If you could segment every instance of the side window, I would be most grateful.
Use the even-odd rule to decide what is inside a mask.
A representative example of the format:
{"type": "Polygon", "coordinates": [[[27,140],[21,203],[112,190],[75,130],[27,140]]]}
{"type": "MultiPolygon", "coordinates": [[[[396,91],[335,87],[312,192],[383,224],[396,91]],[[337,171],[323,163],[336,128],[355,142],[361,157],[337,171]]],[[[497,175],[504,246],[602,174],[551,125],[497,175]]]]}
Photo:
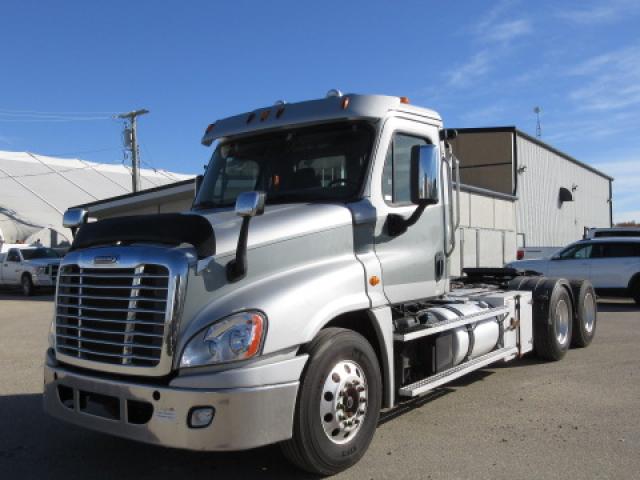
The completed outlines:
{"type": "Polygon", "coordinates": [[[560,258],[564,260],[577,259],[583,259],[590,258],[592,249],[592,244],[586,245],[577,245],[569,248],[564,251],[560,254],[560,258]]]}
{"type": "Polygon", "coordinates": [[[7,256],[7,261],[10,262],[20,262],[20,258],[17,250],[13,249],[10,249],[7,256]]]}
{"type": "Polygon", "coordinates": [[[382,191],[384,200],[388,203],[393,204],[406,204],[410,203],[410,165],[412,149],[417,146],[427,145],[428,143],[425,139],[401,133],[395,133],[389,146],[383,171],[382,182],[382,191]]]}
{"type": "Polygon", "coordinates": [[[640,244],[628,243],[607,243],[601,245],[601,251],[599,256],[603,258],[618,258],[639,256],[640,252],[638,246],[640,244]]]}

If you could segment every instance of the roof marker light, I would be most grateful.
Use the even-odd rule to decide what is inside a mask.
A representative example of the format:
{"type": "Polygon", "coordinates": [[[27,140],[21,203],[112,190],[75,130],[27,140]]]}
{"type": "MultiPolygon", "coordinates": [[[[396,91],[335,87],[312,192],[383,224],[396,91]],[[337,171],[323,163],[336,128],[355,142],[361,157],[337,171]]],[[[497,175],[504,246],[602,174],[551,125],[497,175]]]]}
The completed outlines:
{"type": "Polygon", "coordinates": [[[284,112],[285,110],[285,109],[284,105],[281,105],[277,110],[275,116],[277,117],[275,118],[280,118],[284,112]]]}
{"type": "Polygon", "coordinates": [[[255,112],[251,112],[248,117],[246,122],[247,124],[252,122],[255,117],[255,112]]]}
{"type": "Polygon", "coordinates": [[[266,120],[269,116],[270,112],[270,110],[263,110],[260,116],[260,121],[262,122],[266,120]]]}
{"type": "Polygon", "coordinates": [[[345,110],[348,108],[350,101],[349,97],[344,97],[341,103],[342,109],[345,110]]]}
{"type": "Polygon", "coordinates": [[[207,135],[211,133],[215,127],[216,122],[215,124],[215,122],[211,124],[206,128],[205,135],[207,135]]]}
{"type": "Polygon", "coordinates": [[[400,103],[404,104],[408,104],[410,103],[409,98],[405,96],[401,96],[400,99],[400,103]]]}

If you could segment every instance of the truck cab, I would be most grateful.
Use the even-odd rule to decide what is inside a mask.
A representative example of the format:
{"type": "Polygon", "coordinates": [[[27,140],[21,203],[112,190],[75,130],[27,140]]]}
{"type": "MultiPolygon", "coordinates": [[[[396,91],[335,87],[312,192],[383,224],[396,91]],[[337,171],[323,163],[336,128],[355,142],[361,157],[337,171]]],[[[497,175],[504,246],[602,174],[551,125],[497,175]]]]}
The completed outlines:
{"type": "Polygon", "coordinates": [[[550,359],[561,359],[569,346],[575,308],[570,286],[558,282],[530,285],[511,271],[508,286],[504,272],[476,272],[490,288],[453,291],[447,263],[454,249],[457,223],[454,183],[455,160],[446,142],[450,134],[435,111],[410,105],[405,97],[345,94],[332,90],[325,98],[291,104],[282,102],[211,123],[201,142],[214,150],[189,213],[116,218],[86,223],[86,211],[68,211],[64,223],[77,230],[72,247],[61,265],[45,367],[45,409],[54,416],[96,430],[159,445],[200,450],[239,450],[280,442],[286,457],[302,468],[315,473],[337,473],[362,457],[372,438],[381,408],[392,408],[401,398],[419,395],[465,373],[494,362],[514,359],[533,350],[532,298],[546,298],[550,330],[541,336],[539,350],[550,359]]]}

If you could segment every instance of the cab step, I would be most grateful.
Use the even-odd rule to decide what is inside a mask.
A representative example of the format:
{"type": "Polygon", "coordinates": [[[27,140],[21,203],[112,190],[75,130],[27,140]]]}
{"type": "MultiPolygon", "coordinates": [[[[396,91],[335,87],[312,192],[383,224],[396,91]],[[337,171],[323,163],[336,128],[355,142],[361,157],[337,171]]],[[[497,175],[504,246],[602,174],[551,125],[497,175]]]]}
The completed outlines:
{"type": "Polygon", "coordinates": [[[473,371],[484,367],[500,360],[516,356],[518,353],[518,347],[506,347],[494,351],[441,372],[400,388],[398,392],[400,396],[407,397],[414,397],[420,395],[458,378],[473,371]]]}
{"type": "Polygon", "coordinates": [[[396,341],[406,342],[441,332],[502,315],[508,314],[511,310],[506,305],[500,307],[490,308],[477,313],[465,316],[459,316],[453,319],[429,324],[422,325],[405,332],[397,332],[393,334],[393,339],[396,341]]]}

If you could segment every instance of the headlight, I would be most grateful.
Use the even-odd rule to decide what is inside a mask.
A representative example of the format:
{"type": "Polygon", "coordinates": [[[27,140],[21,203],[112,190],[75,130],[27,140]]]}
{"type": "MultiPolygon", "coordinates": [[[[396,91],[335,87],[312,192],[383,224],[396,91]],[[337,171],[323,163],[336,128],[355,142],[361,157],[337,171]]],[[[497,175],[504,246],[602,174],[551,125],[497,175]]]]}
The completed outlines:
{"type": "Polygon", "coordinates": [[[188,343],[183,352],[180,363],[180,367],[189,367],[216,364],[252,358],[258,353],[262,345],[263,335],[266,330],[266,319],[264,315],[255,311],[249,311],[236,314],[222,319],[195,335],[188,343]]]}

